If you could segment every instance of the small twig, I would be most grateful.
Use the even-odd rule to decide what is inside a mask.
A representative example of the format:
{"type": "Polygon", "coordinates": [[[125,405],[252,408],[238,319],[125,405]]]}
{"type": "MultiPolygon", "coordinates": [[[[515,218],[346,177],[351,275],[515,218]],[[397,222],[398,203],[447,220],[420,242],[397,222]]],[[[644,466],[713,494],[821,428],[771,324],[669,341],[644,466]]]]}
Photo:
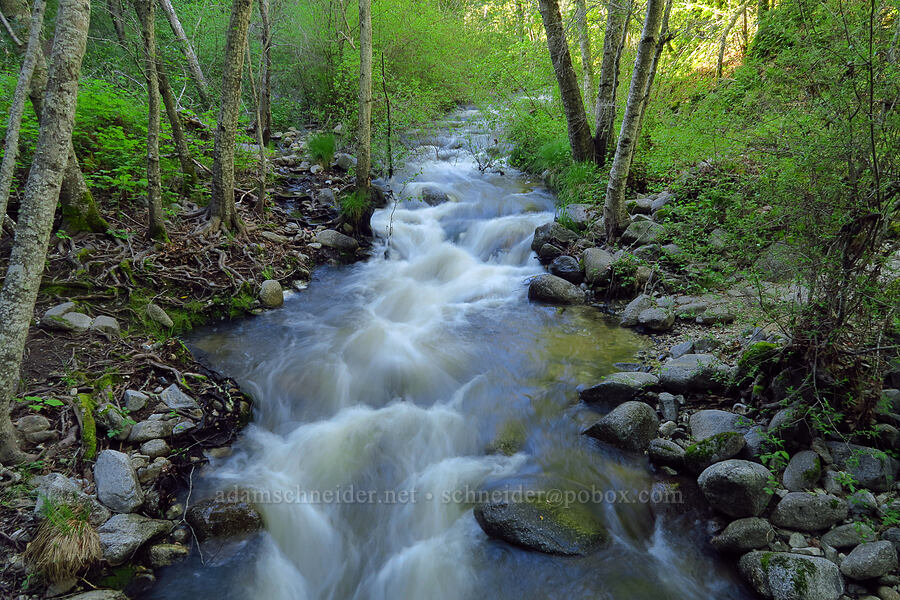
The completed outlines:
{"type": "Polygon", "coordinates": [[[24,44],[16,35],[13,29],[3,13],[0,10],[0,20],[11,38],[15,45],[21,48],[24,44]]]}

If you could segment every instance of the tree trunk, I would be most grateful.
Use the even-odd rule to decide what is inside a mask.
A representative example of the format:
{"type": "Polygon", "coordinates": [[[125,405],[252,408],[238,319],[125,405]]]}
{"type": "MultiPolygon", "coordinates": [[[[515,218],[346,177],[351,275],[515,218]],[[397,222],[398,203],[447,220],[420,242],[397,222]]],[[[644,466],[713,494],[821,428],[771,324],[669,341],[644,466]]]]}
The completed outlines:
{"type": "Polygon", "coordinates": [[[25,455],[18,449],[10,417],[10,404],[16,394],[26,339],[44,267],[57,200],[66,168],[74,122],[80,67],[85,52],[90,18],[90,0],[59,0],[55,35],[50,62],[50,71],[44,99],[45,108],[32,166],[24,189],[19,221],[6,275],[0,295],[0,463],[11,464],[24,459],[25,455]]]}
{"type": "MultiPolygon", "coordinates": [[[[35,0],[32,16],[30,32],[19,77],[10,110],[4,147],[5,151],[0,168],[0,221],[5,217],[17,158],[20,132],[26,99],[39,54],[44,13],[46,5],[44,0],[35,0]]],[[[3,229],[0,225],[0,238],[3,233],[3,229]]]]}
{"type": "Polygon", "coordinates": [[[616,112],[616,99],[618,83],[620,57],[627,29],[627,23],[631,10],[631,0],[609,0],[608,11],[602,59],[600,80],[595,110],[595,131],[594,144],[595,158],[598,165],[604,166],[611,152],[616,112]]]}
{"type": "Polygon", "coordinates": [[[644,24],[636,58],[625,111],[608,183],[603,214],[608,243],[614,241],[626,223],[625,194],[628,175],[638,137],[642,104],[645,96],[649,92],[647,85],[659,37],[660,24],[663,14],[664,0],[648,0],[644,24]]]}
{"type": "Polygon", "coordinates": [[[107,0],[107,6],[116,34],[118,41],[123,48],[127,48],[127,38],[125,32],[124,22],[122,10],[121,0],[107,0]]]}
{"type": "Polygon", "coordinates": [[[236,133],[241,101],[241,89],[244,55],[247,49],[249,24],[252,12],[253,0],[234,0],[226,40],[221,103],[214,143],[212,175],[212,195],[209,207],[210,220],[206,227],[207,232],[214,232],[222,229],[244,231],[237,212],[234,195],[234,165],[236,133]]]}
{"type": "Polygon", "coordinates": [[[368,197],[371,184],[370,178],[371,162],[371,122],[373,98],[372,93],[372,71],[373,67],[372,48],[372,35],[371,4],[370,0],[359,0],[360,46],[359,103],[357,150],[356,185],[358,192],[368,197]]]}
{"type": "Polygon", "coordinates": [[[182,194],[187,197],[191,197],[194,193],[194,189],[197,182],[197,177],[195,168],[177,107],[177,103],[167,77],[163,61],[157,55],[157,74],[160,94],[167,114],[181,167],[183,180],[182,187],[182,194]]]}
{"type": "Polygon", "coordinates": [[[262,93],[265,57],[261,56],[260,78],[258,84],[254,83],[254,76],[249,45],[248,44],[246,57],[249,74],[249,79],[254,98],[254,105],[256,109],[255,127],[254,128],[258,150],[257,175],[257,196],[256,211],[260,218],[264,217],[267,192],[266,194],[267,164],[266,149],[264,141],[262,110],[262,93]]]}
{"type": "MultiPolygon", "coordinates": [[[[642,102],[641,102],[637,128],[638,136],[642,130],[644,121],[650,99],[651,93],[657,70],[659,60],[666,44],[670,41],[671,37],[669,30],[669,21],[672,5],[672,0],[666,0],[659,37],[653,56],[642,102]]],[[[629,162],[629,171],[631,166],[629,162]]]]}
{"type": "Polygon", "coordinates": [[[262,63],[260,72],[259,115],[262,134],[263,146],[268,145],[271,135],[271,57],[271,27],[269,19],[269,0],[259,0],[259,8],[261,20],[261,33],[262,63]]]}
{"type": "MultiPolygon", "coordinates": [[[[62,205],[63,227],[71,233],[83,231],[104,232],[110,228],[100,214],[82,173],[73,147],[70,142],[70,153],[59,199],[62,205]]],[[[43,96],[46,88],[48,77],[47,66],[43,50],[40,49],[32,78],[29,93],[29,97],[38,120],[42,119],[44,101],[43,96]]],[[[26,0],[0,0],[0,10],[11,17],[17,26],[24,28],[30,22],[31,13],[26,0]]]]}
{"type": "Polygon", "coordinates": [[[525,11],[524,0],[515,0],[516,26],[516,36],[519,43],[524,45],[525,39],[525,11]]]}
{"type": "Polygon", "coordinates": [[[718,78],[722,77],[724,55],[727,43],[728,36],[742,14],[745,10],[750,0],[747,0],[734,12],[729,22],[724,30],[720,39],[718,57],[717,61],[716,76],[718,78]]]}
{"type": "Polygon", "coordinates": [[[593,61],[591,48],[589,26],[588,28],[587,17],[588,10],[586,0],[575,0],[575,16],[582,62],[582,94],[584,101],[586,111],[590,114],[594,114],[594,84],[593,61]]]}
{"type": "Polygon", "coordinates": [[[577,163],[593,159],[593,147],[588,123],[576,75],[573,67],[557,0],[539,0],[539,6],[546,33],[548,47],[559,87],[568,129],[568,135],[573,157],[577,163]]]}
{"type": "Polygon", "coordinates": [[[134,0],[134,7],[141,27],[144,55],[144,70],[147,81],[148,99],[147,167],[148,228],[148,239],[166,242],[167,238],[162,207],[159,147],[160,125],[160,103],[159,82],[157,74],[157,58],[155,28],[155,6],[153,0],[134,0]]]}
{"type": "MultiPolygon", "coordinates": [[[[198,90],[201,101],[205,107],[209,107],[213,105],[208,84],[204,76],[196,55],[186,35],[175,10],[170,0],[159,0],[160,5],[166,15],[168,21],[178,44],[187,62],[189,72],[198,90]]],[[[229,38],[231,34],[229,30],[229,38]]]]}

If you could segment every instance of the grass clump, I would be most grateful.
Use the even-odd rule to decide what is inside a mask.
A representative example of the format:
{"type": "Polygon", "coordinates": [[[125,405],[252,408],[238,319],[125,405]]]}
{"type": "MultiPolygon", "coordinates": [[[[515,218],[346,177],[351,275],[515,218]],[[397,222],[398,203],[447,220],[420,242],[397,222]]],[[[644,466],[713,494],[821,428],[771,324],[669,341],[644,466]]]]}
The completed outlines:
{"type": "Polygon", "coordinates": [[[311,158],[322,166],[327,167],[333,159],[336,149],[336,140],[334,135],[329,133],[317,133],[310,136],[307,142],[307,149],[311,158]]]}
{"type": "Polygon", "coordinates": [[[78,576],[101,559],[102,555],[98,533],[89,523],[90,508],[86,505],[75,501],[62,501],[46,498],[41,511],[44,520],[40,526],[33,540],[28,546],[24,554],[24,559],[33,572],[39,573],[49,581],[54,582],[78,576]]]}

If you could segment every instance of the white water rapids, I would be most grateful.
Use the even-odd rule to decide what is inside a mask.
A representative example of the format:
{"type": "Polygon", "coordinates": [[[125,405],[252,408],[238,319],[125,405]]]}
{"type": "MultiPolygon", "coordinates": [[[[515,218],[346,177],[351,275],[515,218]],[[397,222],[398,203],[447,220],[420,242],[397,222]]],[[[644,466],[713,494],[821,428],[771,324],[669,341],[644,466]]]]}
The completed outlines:
{"type": "Polygon", "coordinates": [[[643,458],[624,456],[580,435],[581,427],[599,416],[578,402],[576,386],[594,383],[618,360],[629,360],[642,343],[634,334],[607,324],[595,308],[559,308],[529,304],[526,281],[543,270],[529,248],[533,230],[554,217],[554,199],[546,190],[513,171],[483,174],[463,142],[486,140],[473,111],[457,113],[433,146],[424,147],[392,184],[407,201],[376,212],[371,222],[378,239],[369,261],[346,267],[319,269],[308,289],[289,299],[282,310],[205,331],[192,345],[213,367],[234,378],[255,398],[254,418],[229,459],[214,461],[195,485],[194,498],[234,485],[259,491],[266,531],[228,555],[197,558],[164,570],[149,598],[396,600],[508,598],[517,600],[555,598],[653,599],[748,598],[729,571],[701,546],[706,537],[699,511],[684,505],[669,507],[600,502],[591,508],[608,526],[612,543],[592,555],[578,558],[542,555],[488,539],[475,521],[466,491],[551,480],[575,489],[651,490],[655,480],[643,458]],[[418,200],[425,185],[449,194],[450,201],[432,207],[418,200]],[[517,451],[510,456],[488,450],[498,437],[514,438],[517,451]]]}

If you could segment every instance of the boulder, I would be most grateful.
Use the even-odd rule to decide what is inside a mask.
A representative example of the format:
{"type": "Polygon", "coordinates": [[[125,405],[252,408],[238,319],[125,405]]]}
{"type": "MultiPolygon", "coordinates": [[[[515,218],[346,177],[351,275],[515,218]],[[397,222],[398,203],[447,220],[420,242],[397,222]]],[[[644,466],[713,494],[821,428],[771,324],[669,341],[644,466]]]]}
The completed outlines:
{"type": "Polygon", "coordinates": [[[93,320],[88,315],[77,312],[68,312],[58,319],[51,321],[52,325],[50,327],[54,329],[76,333],[83,333],[89,330],[93,320]]]}
{"type": "Polygon", "coordinates": [[[549,270],[551,274],[566,280],[576,285],[580,284],[584,279],[584,273],[576,258],[567,255],[563,255],[554,259],[549,266],[549,270]]]}
{"type": "Polygon", "coordinates": [[[172,522],[165,520],[157,520],[134,514],[120,514],[114,516],[101,526],[98,530],[103,557],[110,565],[115,566],[123,563],[130,559],[143,545],[154,538],[166,534],[172,530],[173,526],[172,522]]]}
{"type": "Polygon", "coordinates": [[[420,197],[421,197],[422,201],[431,206],[436,206],[450,201],[450,196],[442,190],[433,186],[427,186],[422,189],[420,197]]]}
{"type": "Polygon", "coordinates": [[[169,566],[187,557],[189,553],[189,549],[181,544],[172,544],[166,543],[151,546],[148,553],[150,561],[150,565],[155,568],[169,566]]]}
{"type": "Polygon", "coordinates": [[[34,512],[39,515],[43,514],[45,504],[48,500],[54,503],[76,503],[90,507],[89,520],[90,524],[96,527],[102,524],[110,518],[111,512],[93,497],[85,493],[77,482],[59,473],[48,473],[50,474],[35,477],[29,480],[29,484],[35,488],[36,500],[34,512]]]}
{"type": "Polygon", "coordinates": [[[149,396],[139,391],[130,389],[125,391],[124,398],[125,408],[131,413],[137,412],[143,409],[149,400],[149,396]]]}
{"type": "Polygon", "coordinates": [[[660,386],[668,391],[683,393],[724,389],[730,377],[731,369],[719,360],[716,356],[708,354],[687,354],[677,359],[668,359],[663,365],[659,372],[660,386]]]}
{"type": "Polygon", "coordinates": [[[824,534],[821,538],[822,542],[834,548],[842,549],[856,546],[864,542],[874,541],[876,538],[876,533],[868,524],[860,522],[855,522],[838,526],[824,534]]]}
{"type": "Polygon", "coordinates": [[[622,236],[622,242],[629,244],[642,245],[656,243],[665,231],[663,226],[650,220],[641,219],[632,222],[626,229],[622,236]]]}
{"type": "Polygon", "coordinates": [[[354,157],[346,153],[339,153],[334,156],[335,165],[339,168],[344,171],[348,171],[351,169],[356,167],[357,163],[357,159],[354,157]]]}
{"type": "Polygon", "coordinates": [[[563,254],[563,251],[558,247],[552,244],[546,243],[537,251],[539,259],[545,263],[550,262],[563,254]]]}
{"type": "Polygon", "coordinates": [[[639,317],[642,312],[655,306],[653,300],[649,295],[641,294],[632,300],[625,308],[621,314],[620,324],[624,327],[631,327],[636,326],[639,322],[639,317]]]}
{"type": "Polygon", "coordinates": [[[671,347],[669,353],[671,358],[679,358],[685,355],[693,352],[694,346],[694,341],[686,341],[671,347]]]}
{"type": "Polygon", "coordinates": [[[840,565],[841,572],[850,579],[859,580],[866,580],[884,576],[898,567],[898,558],[896,550],[890,541],[880,541],[863,543],[855,547],[844,559],[840,565]]]}
{"type": "Polygon", "coordinates": [[[849,509],[846,501],[831,494],[821,494],[806,492],[790,492],[781,499],[771,515],[772,522],[779,527],[801,531],[818,531],[828,529],[847,518],[849,509]]]}
{"type": "Polygon", "coordinates": [[[545,244],[552,244],[560,248],[563,248],[577,241],[579,236],[573,231],[556,222],[550,222],[536,228],[531,247],[532,250],[537,251],[545,244]]]}
{"type": "Polygon", "coordinates": [[[161,439],[153,439],[141,444],[140,449],[140,453],[153,459],[159,457],[167,456],[170,452],[170,448],[166,441],[161,439]]]}
{"type": "Polygon", "coordinates": [[[71,312],[75,311],[77,305],[73,302],[64,302],[49,309],[45,312],[41,320],[41,325],[51,329],[55,329],[59,327],[63,316],[71,312]]]}
{"type": "Polygon", "coordinates": [[[42,415],[32,414],[19,418],[15,423],[15,427],[18,432],[22,434],[29,434],[47,431],[52,428],[48,419],[42,415]]]}
{"type": "Polygon", "coordinates": [[[614,256],[609,252],[600,248],[587,248],[582,255],[582,261],[584,265],[585,277],[588,284],[592,286],[604,283],[609,279],[610,267],[615,261],[614,256]]]}
{"type": "Polygon", "coordinates": [[[753,551],[743,556],[739,562],[739,571],[761,597],[776,600],[837,600],[844,594],[844,582],[836,565],[825,558],[782,552],[753,551]]]}
{"type": "Polygon", "coordinates": [[[329,187],[325,187],[320,189],[316,192],[315,199],[318,204],[328,207],[335,208],[339,207],[336,195],[333,189],[329,187]]]}
{"type": "Polygon", "coordinates": [[[148,420],[139,422],[132,426],[131,432],[128,437],[128,441],[134,443],[141,443],[153,439],[169,437],[173,432],[173,428],[178,419],[169,419],[161,420],[148,420]]]}
{"type": "Polygon", "coordinates": [[[651,204],[651,213],[655,213],[675,200],[675,197],[673,193],[669,191],[664,191],[656,195],[651,204]]]}
{"type": "Polygon", "coordinates": [[[274,308],[282,306],[284,302],[284,294],[281,284],[275,280],[266,280],[261,285],[259,293],[259,299],[262,305],[267,308],[274,308]]]}
{"type": "Polygon", "coordinates": [[[775,531],[769,522],[765,519],[757,517],[747,517],[732,522],[718,535],[711,540],[713,547],[720,552],[727,553],[741,553],[766,547],[775,540],[775,531]]]}
{"type": "Polygon", "coordinates": [[[897,480],[898,461],[883,452],[873,448],[841,442],[827,442],[826,444],[838,468],[848,472],[855,478],[859,486],[878,492],[889,491],[897,480]]]}
{"type": "Polygon", "coordinates": [[[751,425],[745,416],[722,410],[701,410],[692,414],[689,421],[691,435],[696,440],[701,441],[723,433],[731,432],[746,433],[751,425]]]}
{"type": "Polygon", "coordinates": [[[534,278],[529,285],[528,296],[530,300],[554,304],[580,304],[585,302],[585,293],[577,286],[557,276],[548,274],[544,274],[534,278]]]}
{"type": "Polygon", "coordinates": [[[353,253],[359,248],[359,244],[356,239],[334,230],[330,230],[326,229],[316,234],[316,240],[324,246],[329,247],[344,252],[353,253]]]}
{"type": "Polygon", "coordinates": [[[199,502],[189,507],[185,517],[198,539],[203,540],[215,537],[227,537],[240,536],[252,533],[260,529],[262,525],[262,519],[257,510],[250,504],[246,502],[233,502],[211,498],[199,502]]]}
{"type": "Polygon", "coordinates": [[[132,421],[126,419],[126,415],[117,407],[111,404],[103,404],[96,409],[95,414],[96,423],[107,432],[108,437],[121,441],[128,439],[132,428],[132,421]]]}
{"type": "Polygon", "coordinates": [[[626,201],[626,210],[631,214],[642,214],[647,215],[651,214],[651,209],[653,201],[653,197],[639,197],[627,200],[626,201]]]}
{"type": "Polygon", "coordinates": [[[104,334],[114,336],[120,335],[121,331],[118,321],[115,318],[107,316],[97,316],[91,321],[90,330],[104,334]]]}
{"type": "Polygon", "coordinates": [[[713,436],[708,437],[689,446],[685,449],[684,460],[685,467],[693,473],[698,474],[713,464],[735,457],[740,453],[746,443],[742,434],[737,432],[724,432],[713,436]]]}
{"type": "Polygon", "coordinates": [[[734,313],[728,308],[722,305],[717,305],[709,308],[696,317],[695,321],[699,324],[706,325],[728,324],[733,322],[736,318],[734,313]]]}
{"type": "Polygon", "coordinates": [[[684,463],[685,450],[680,446],[674,442],[661,438],[655,438],[649,443],[648,450],[648,454],[652,462],[658,465],[672,467],[677,469],[682,467],[684,463]]]}
{"type": "Polygon", "coordinates": [[[573,225],[579,230],[585,230],[600,217],[599,213],[601,208],[596,205],[580,203],[566,205],[562,210],[562,218],[573,225]]]}
{"type": "Polygon", "coordinates": [[[643,451],[648,447],[651,440],[656,437],[659,426],[659,421],[655,411],[646,403],[635,401],[628,401],[618,406],[585,431],[587,435],[622,449],[632,451],[643,451]]]}
{"type": "Polygon", "coordinates": [[[134,469],[127,454],[113,450],[105,450],[99,453],[94,468],[94,477],[96,485],[98,499],[106,506],[115,512],[124,513],[131,513],[143,504],[144,496],[134,469]]]}
{"type": "Polygon", "coordinates": [[[202,416],[202,410],[196,400],[181,391],[177,384],[172,384],[158,395],[160,399],[169,409],[174,411],[198,418],[202,416]]]}
{"type": "Polygon", "coordinates": [[[638,323],[642,326],[653,331],[663,332],[671,329],[674,324],[675,318],[675,314],[662,308],[654,307],[641,311],[638,317],[638,323]]]}
{"type": "Polygon", "coordinates": [[[767,490],[772,474],[768,469],[757,463],[736,459],[731,459],[716,463],[705,469],[698,478],[698,483],[704,496],[713,508],[729,516],[736,518],[757,516],[763,512],[771,500],[771,496],[767,490]]]}
{"type": "Polygon", "coordinates": [[[797,453],[791,458],[784,472],[782,481],[786,489],[793,492],[809,490],[815,488],[822,474],[821,460],[817,454],[810,450],[806,450],[797,453]]]}
{"type": "Polygon", "coordinates": [[[167,313],[157,304],[151,303],[146,306],[146,314],[152,321],[161,326],[168,329],[174,327],[174,323],[167,313]]]}
{"type": "Polygon", "coordinates": [[[588,403],[597,402],[607,403],[611,405],[617,405],[635,398],[648,388],[655,386],[659,379],[651,373],[637,372],[619,372],[607,376],[598,384],[580,392],[581,400],[588,403]]]}

